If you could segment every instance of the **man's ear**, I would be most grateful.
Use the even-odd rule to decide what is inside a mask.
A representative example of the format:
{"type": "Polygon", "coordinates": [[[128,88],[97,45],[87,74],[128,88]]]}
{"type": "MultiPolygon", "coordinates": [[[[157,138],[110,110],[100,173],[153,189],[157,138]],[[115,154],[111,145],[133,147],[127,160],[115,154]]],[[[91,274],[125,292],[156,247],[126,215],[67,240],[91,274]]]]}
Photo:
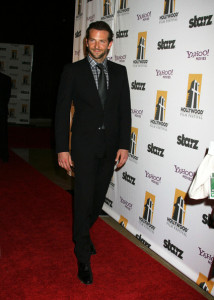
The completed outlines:
{"type": "Polygon", "coordinates": [[[113,43],[113,41],[111,41],[108,46],[109,51],[113,43]]]}

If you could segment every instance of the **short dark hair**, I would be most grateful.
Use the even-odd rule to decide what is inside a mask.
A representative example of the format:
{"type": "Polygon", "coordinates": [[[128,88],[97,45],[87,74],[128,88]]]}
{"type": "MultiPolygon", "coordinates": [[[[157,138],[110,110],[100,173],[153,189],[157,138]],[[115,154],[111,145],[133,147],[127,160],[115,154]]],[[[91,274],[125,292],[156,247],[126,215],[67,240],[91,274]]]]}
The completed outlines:
{"type": "Polygon", "coordinates": [[[89,33],[90,29],[103,30],[108,31],[109,34],[108,39],[109,43],[113,40],[113,36],[114,36],[112,29],[110,27],[106,22],[102,21],[95,21],[97,22],[92,22],[89,26],[86,31],[86,39],[89,39],[89,33]]]}

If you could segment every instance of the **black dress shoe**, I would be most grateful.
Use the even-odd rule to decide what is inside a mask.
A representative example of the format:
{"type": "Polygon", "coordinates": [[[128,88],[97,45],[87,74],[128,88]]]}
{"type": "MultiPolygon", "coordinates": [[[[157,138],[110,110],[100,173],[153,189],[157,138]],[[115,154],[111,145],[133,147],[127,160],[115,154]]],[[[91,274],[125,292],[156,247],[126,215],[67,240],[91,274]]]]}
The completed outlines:
{"type": "Polygon", "coordinates": [[[78,277],[82,283],[83,283],[87,285],[92,284],[93,280],[93,277],[91,268],[90,263],[79,263],[78,261],[78,277]]]}
{"type": "Polygon", "coordinates": [[[97,253],[95,248],[93,244],[91,242],[90,247],[90,253],[91,255],[95,255],[97,253]]]}

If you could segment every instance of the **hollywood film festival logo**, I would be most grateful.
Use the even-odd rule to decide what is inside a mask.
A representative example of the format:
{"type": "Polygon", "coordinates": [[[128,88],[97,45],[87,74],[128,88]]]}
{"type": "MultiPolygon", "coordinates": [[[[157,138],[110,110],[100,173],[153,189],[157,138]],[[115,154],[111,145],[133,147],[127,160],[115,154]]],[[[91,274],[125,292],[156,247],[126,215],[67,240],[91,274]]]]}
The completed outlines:
{"type": "Polygon", "coordinates": [[[185,236],[187,236],[187,233],[189,229],[184,226],[185,224],[186,206],[184,199],[185,199],[186,193],[178,189],[175,190],[174,203],[173,208],[172,217],[167,217],[167,225],[171,228],[177,231],[185,236]]]}
{"type": "Polygon", "coordinates": [[[128,6],[128,0],[120,0],[119,3],[119,8],[117,12],[118,16],[124,15],[129,13],[130,8],[128,6]]]}
{"type": "Polygon", "coordinates": [[[178,15],[180,13],[176,12],[175,11],[175,4],[176,0],[164,0],[164,13],[163,15],[159,17],[159,23],[164,23],[168,22],[177,21],[178,15]]]}
{"type": "Polygon", "coordinates": [[[153,224],[153,218],[155,202],[155,195],[152,194],[147,191],[146,190],[144,205],[143,217],[139,216],[139,223],[149,231],[153,233],[154,233],[155,229],[155,227],[153,224]]]}
{"type": "Polygon", "coordinates": [[[136,163],[138,162],[138,156],[136,155],[138,134],[138,128],[132,127],[131,130],[131,136],[130,145],[129,156],[129,160],[136,163]]]}
{"type": "Polygon", "coordinates": [[[133,62],[133,64],[136,68],[136,66],[140,67],[144,66],[145,67],[147,66],[148,60],[146,58],[146,52],[147,36],[147,32],[140,32],[138,33],[137,48],[137,53],[136,58],[133,62]]]}
{"type": "Polygon", "coordinates": [[[201,92],[202,78],[202,74],[189,74],[189,75],[186,100],[186,105],[185,107],[181,107],[180,111],[180,115],[183,117],[192,118],[202,119],[203,117],[204,110],[200,109],[200,100],[201,92]]]}
{"type": "Polygon", "coordinates": [[[114,11],[112,3],[112,0],[103,0],[103,18],[102,16],[101,20],[109,20],[113,19],[114,15],[114,11]]]}
{"type": "Polygon", "coordinates": [[[128,218],[127,220],[124,216],[120,215],[120,218],[118,223],[123,227],[126,228],[128,223],[128,218]]]}
{"type": "Polygon", "coordinates": [[[157,91],[156,102],[156,107],[155,112],[154,119],[150,120],[150,126],[155,128],[160,129],[167,131],[168,124],[169,123],[165,122],[166,104],[167,100],[167,91],[157,91]]]}
{"type": "Polygon", "coordinates": [[[198,278],[196,282],[199,286],[200,287],[205,291],[211,294],[212,290],[214,286],[214,282],[210,280],[208,282],[208,279],[204,274],[200,273],[199,274],[198,278]]]}

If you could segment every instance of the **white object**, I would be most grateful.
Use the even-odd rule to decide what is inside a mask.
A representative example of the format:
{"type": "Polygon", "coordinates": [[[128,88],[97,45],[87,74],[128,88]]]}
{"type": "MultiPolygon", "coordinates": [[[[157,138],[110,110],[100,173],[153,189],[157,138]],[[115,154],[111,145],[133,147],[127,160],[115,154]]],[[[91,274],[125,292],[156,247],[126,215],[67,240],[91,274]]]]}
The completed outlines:
{"type": "Polygon", "coordinates": [[[211,140],[208,153],[204,158],[200,165],[198,169],[195,177],[192,183],[188,192],[190,198],[195,199],[202,199],[206,198],[210,196],[210,177],[214,171],[214,142],[212,141],[211,140]]]}

